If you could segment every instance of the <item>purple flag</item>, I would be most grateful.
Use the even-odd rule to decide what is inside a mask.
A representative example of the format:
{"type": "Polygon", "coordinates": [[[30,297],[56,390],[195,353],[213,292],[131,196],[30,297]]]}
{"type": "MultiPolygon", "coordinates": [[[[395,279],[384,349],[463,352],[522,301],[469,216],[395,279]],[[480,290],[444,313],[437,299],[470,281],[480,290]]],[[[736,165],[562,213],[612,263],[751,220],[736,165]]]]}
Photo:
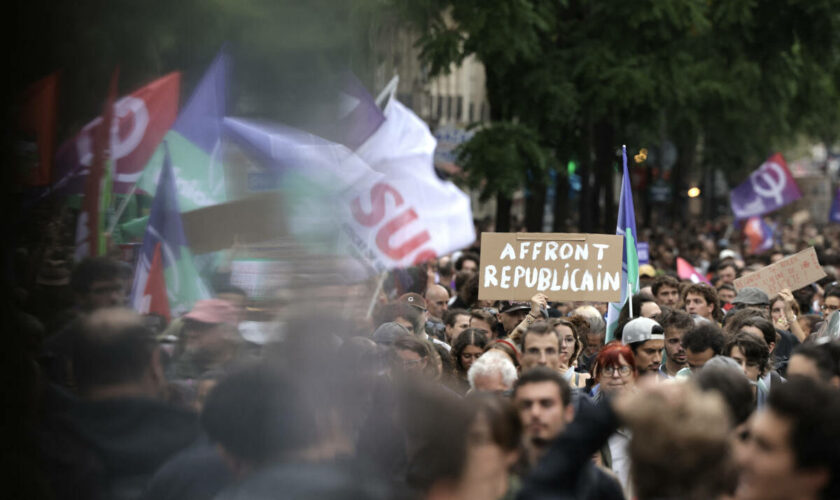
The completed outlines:
{"type": "Polygon", "coordinates": [[[209,154],[217,147],[221,134],[222,120],[225,115],[226,77],[229,71],[230,59],[224,46],[218,54],[209,68],[203,76],[198,87],[194,91],[189,100],[179,114],[171,130],[175,131],[205,152],[209,154]]]}
{"type": "Polygon", "coordinates": [[[313,132],[317,135],[332,142],[341,144],[354,151],[358,149],[382,124],[385,120],[385,116],[361,82],[352,73],[346,73],[343,77],[339,91],[339,113],[334,122],[314,127],[313,132]]]}
{"type": "Polygon", "coordinates": [[[776,153],[751,174],[749,178],[732,190],[730,197],[731,207],[737,221],[771,212],[776,210],[800,198],[801,193],[790,172],[784,159],[780,153],[776,153]]]}
{"type": "Polygon", "coordinates": [[[839,187],[834,199],[830,210],[829,219],[830,222],[840,223],[840,189],[839,187]]]}

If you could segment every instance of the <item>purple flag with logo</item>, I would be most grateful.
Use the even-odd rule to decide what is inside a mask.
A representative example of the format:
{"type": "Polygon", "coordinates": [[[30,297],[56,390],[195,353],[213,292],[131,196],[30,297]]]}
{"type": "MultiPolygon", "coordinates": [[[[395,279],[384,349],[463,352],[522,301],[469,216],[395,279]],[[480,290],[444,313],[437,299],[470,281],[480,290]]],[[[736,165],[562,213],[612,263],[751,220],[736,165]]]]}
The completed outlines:
{"type": "Polygon", "coordinates": [[[800,198],[801,193],[789,170],[785,161],[780,153],[776,153],[751,174],[748,179],[732,190],[730,197],[731,207],[737,221],[771,212],[776,210],[800,198]]]}

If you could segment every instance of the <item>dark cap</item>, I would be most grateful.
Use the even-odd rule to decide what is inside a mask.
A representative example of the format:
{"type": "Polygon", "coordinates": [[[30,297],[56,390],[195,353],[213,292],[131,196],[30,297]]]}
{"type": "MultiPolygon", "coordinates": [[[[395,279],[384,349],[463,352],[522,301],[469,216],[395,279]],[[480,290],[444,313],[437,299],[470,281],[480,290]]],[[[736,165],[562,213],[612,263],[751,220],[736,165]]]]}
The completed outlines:
{"type": "Polygon", "coordinates": [[[413,293],[407,293],[399,297],[398,302],[404,303],[415,307],[425,312],[427,309],[426,301],[420,294],[411,292],[413,293]]]}
{"type": "Polygon", "coordinates": [[[763,291],[754,287],[745,287],[740,290],[732,301],[732,304],[755,305],[769,305],[769,296],[763,291]]]}
{"type": "Polygon", "coordinates": [[[531,306],[529,302],[519,301],[499,301],[499,309],[500,313],[509,313],[521,310],[530,310],[531,306]]]}
{"type": "Polygon", "coordinates": [[[409,331],[403,326],[395,322],[387,322],[382,324],[377,328],[372,337],[373,341],[381,345],[391,345],[397,338],[404,336],[410,336],[409,331]]]}

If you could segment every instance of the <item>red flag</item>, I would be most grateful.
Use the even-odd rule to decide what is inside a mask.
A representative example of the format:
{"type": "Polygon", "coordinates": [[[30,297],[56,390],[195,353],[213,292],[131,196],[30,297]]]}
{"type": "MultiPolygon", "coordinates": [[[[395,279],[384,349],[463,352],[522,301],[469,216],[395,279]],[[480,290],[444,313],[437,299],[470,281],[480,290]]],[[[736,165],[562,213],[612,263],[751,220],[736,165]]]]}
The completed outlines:
{"type": "Polygon", "coordinates": [[[24,92],[21,99],[22,105],[19,113],[18,124],[24,142],[22,149],[26,150],[26,163],[19,176],[21,183],[28,186],[42,186],[50,184],[55,146],[58,89],[59,74],[56,72],[30,85],[24,92]]]}
{"type": "Polygon", "coordinates": [[[86,179],[82,205],[77,225],[75,258],[80,261],[84,257],[98,254],[100,247],[100,238],[104,237],[102,233],[103,222],[100,203],[105,175],[105,170],[110,148],[111,133],[114,113],[114,103],[117,93],[117,84],[119,71],[117,68],[112,75],[105,106],[103,113],[103,126],[98,128],[93,141],[93,157],[89,174],[86,179]]]}
{"type": "Polygon", "coordinates": [[[165,317],[168,324],[170,320],[170,311],[164,274],[164,269],[161,250],[161,244],[159,241],[155,247],[152,261],[149,270],[147,281],[143,295],[141,311],[144,314],[155,314],[165,317]]]}
{"type": "Polygon", "coordinates": [[[678,256],[676,260],[677,264],[677,272],[680,279],[686,279],[691,281],[694,283],[699,283],[701,282],[709,284],[709,282],[702,274],[698,273],[692,265],[684,259],[678,256]]]}
{"type": "MultiPolygon", "coordinates": [[[[114,193],[129,193],[164,136],[171,127],[177,117],[180,82],[180,73],[172,72],[115,101],[115,111],[116,131],[113,138],[114,144],[111,158],[114,163],[114,193]]],[[[98,117],[85,125],[77,135],[60,146],[56,155],[55,188],[67,193],[83,193],[85,180],[92,160],[94,139],[102,124],[102,118],[98,117]]]]}

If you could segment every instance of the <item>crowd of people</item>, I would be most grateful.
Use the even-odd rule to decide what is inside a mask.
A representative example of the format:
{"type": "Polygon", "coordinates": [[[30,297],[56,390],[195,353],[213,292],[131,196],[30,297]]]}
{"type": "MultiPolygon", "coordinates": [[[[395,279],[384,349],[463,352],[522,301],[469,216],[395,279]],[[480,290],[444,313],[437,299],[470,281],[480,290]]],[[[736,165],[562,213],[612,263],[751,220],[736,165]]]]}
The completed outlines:
{"type": "Polygon", "coordinates": [[[18,429],[29,447],[18,454],[20,478],[30,498],[79,499],[505,499],[840,499],[840,344],[827,319],[840,308],[835,229],[818,234],[808,225],[785,227],[776,250],[744,259],[744,248],[724,238],[725,225],[709,224],[684,239],[682,231],[642,231],[651,248],[651,263],[640,267],[640,291],[623,307],[617,325],[607,325],[605,303],[556,303],[537,293],[528,301],[478,299],[479,245],[412,269],[393,271],[377,290],[333,283],[289,307],[254,300],[220,274],[213,299],[199,301],[185,315],[171,320],[138,314],[125,307],[132,268],[109,257],[86,258],[55,284],[66,288],[61,294],[42,279],[32,290],[19,290],[15,305],[17,376],[24,393],[14,404],[22,418],[18,429]],[[807,287],[770,296],[757,288],[734,288],[735,279],[807,246],[815,246],[828,277],[807,287]],[[677,279],[673,262],[679,254],[712,284],[677,279]]]}

